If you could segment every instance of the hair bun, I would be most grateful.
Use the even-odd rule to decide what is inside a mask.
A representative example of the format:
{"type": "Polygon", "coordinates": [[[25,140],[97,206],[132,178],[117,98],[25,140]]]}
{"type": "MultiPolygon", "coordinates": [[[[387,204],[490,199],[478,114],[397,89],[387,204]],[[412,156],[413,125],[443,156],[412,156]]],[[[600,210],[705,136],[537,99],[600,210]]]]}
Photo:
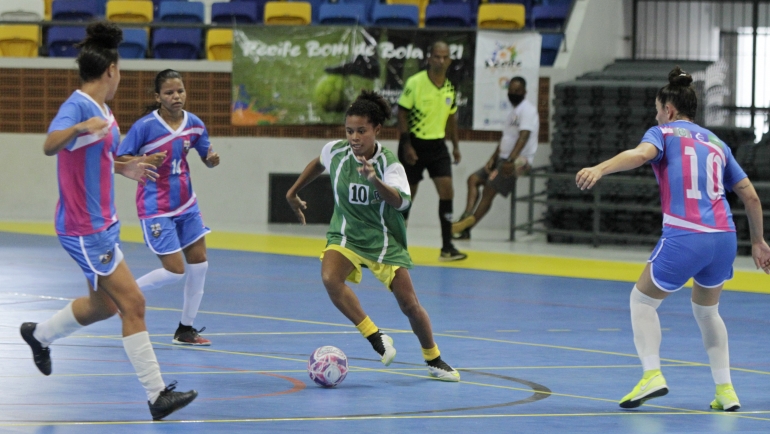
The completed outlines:
{"type": "Polygon", "coordinates": [[[108,22],[97,22],[89,25],[86,30],[87,34],[85,40],[80,43],[84,46],[89,45],[95,45],[107,49],[117,49],[119,44],[123,39],[123,32],[116,24],[108,22]]]}
{"type": "Polygon", "coordinates": [[[684,71],[677,65],[669,74],[669,84],[672,86],[677,86],[688,87],[693,81],[692,76],[684,71]]]}

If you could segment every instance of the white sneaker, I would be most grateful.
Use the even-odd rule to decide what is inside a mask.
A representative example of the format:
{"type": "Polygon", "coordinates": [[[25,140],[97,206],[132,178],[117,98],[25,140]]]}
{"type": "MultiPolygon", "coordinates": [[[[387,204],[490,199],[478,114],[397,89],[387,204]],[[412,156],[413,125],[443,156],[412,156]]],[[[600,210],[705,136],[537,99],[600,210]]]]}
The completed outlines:
{"type": "Polygon", "coordinates": [[[385,366],[389,366],[395,358],[396,354],[396,350],[393,345],[393,339],[389,336],[385,334],[381,334],[381,339],[384,350],[383,354],[381,354],[381,361],[385,366]]]}
{"type": "Polygon", "coordinates": [[[432,360],[428,362],[428,369],[430,376],[438,379],[442,381],[455,382],[460,382],[460,375],[458,371],[457,371],[445,362],[439,357],[439,358],[432,360]]]}

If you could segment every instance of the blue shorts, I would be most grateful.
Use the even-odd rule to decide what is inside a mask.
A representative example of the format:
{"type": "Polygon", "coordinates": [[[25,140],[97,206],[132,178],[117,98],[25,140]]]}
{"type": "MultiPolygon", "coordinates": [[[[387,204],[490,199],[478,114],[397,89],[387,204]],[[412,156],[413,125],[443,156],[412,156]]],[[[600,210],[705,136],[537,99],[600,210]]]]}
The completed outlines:
{"type": "Polygon", "coordinates": [[[104,231],[84,236],[72,236],[58,235],[61,244],[71,257],[76,261],[95,291],[98,287],[98,276],[107,276],[113,273],[123,259],[123,254],[119,247],[120,222],[116,222],[104,231]]]}
{"type": "Polygon", "coordinates": [[[651,275],[654,284],[660,289],[667,292],[671,292],[681,289],[690,277],[699,285],[706,288],[712,288],[717,287],[733,277],[733,265],[737,252],[737,240],[735,232],[721,232],[717,233],[696,233],[660,239],[649,259],[651,275]]]}
{"type": "Polygon", "coordinates": [[[169,217],[159,217],[144,219],[141,220],[141,224],[145,242],[152,252],[158,255],[166,255],[178,252],[192,244],[211,232],[210,228],[206,227],[204,223],[200,212],[196,206],[193,209],[180,215],[169,217]]]}

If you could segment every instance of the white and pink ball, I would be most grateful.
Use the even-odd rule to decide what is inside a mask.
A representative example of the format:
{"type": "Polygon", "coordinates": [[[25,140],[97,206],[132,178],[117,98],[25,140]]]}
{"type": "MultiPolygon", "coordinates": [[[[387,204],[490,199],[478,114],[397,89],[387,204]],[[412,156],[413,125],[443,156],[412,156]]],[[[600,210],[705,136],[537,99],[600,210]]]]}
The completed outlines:
{"type": "Polygon", "coordinates": [[[348,363],[347,358],[343,351],[333,346],[324,346],[315,350],[310,356],[307,369],[310,377],[314,382],[321,386],[330,388],[338,385],[343,381],[347,374],[348,370],[348,363]]]}

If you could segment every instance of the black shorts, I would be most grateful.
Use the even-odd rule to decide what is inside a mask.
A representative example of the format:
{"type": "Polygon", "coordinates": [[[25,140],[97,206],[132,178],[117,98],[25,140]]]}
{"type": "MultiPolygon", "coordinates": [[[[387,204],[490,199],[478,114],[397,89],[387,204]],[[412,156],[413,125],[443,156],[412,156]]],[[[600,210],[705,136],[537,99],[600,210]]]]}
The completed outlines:
{"type": "Polygon", "coordinates": [[[423,178],[423,171],[427,168],[430,178],[443,177],[451,177],[451,159],[444,139],[423,140],[411,135],[411,144],[417,154],[418,159],[415,165],[410,165],[405,162],[403,146],[399,144],[398,157],[405,169],[408,181],[410,185],[414,185],[420,182],[423,178]]]}

